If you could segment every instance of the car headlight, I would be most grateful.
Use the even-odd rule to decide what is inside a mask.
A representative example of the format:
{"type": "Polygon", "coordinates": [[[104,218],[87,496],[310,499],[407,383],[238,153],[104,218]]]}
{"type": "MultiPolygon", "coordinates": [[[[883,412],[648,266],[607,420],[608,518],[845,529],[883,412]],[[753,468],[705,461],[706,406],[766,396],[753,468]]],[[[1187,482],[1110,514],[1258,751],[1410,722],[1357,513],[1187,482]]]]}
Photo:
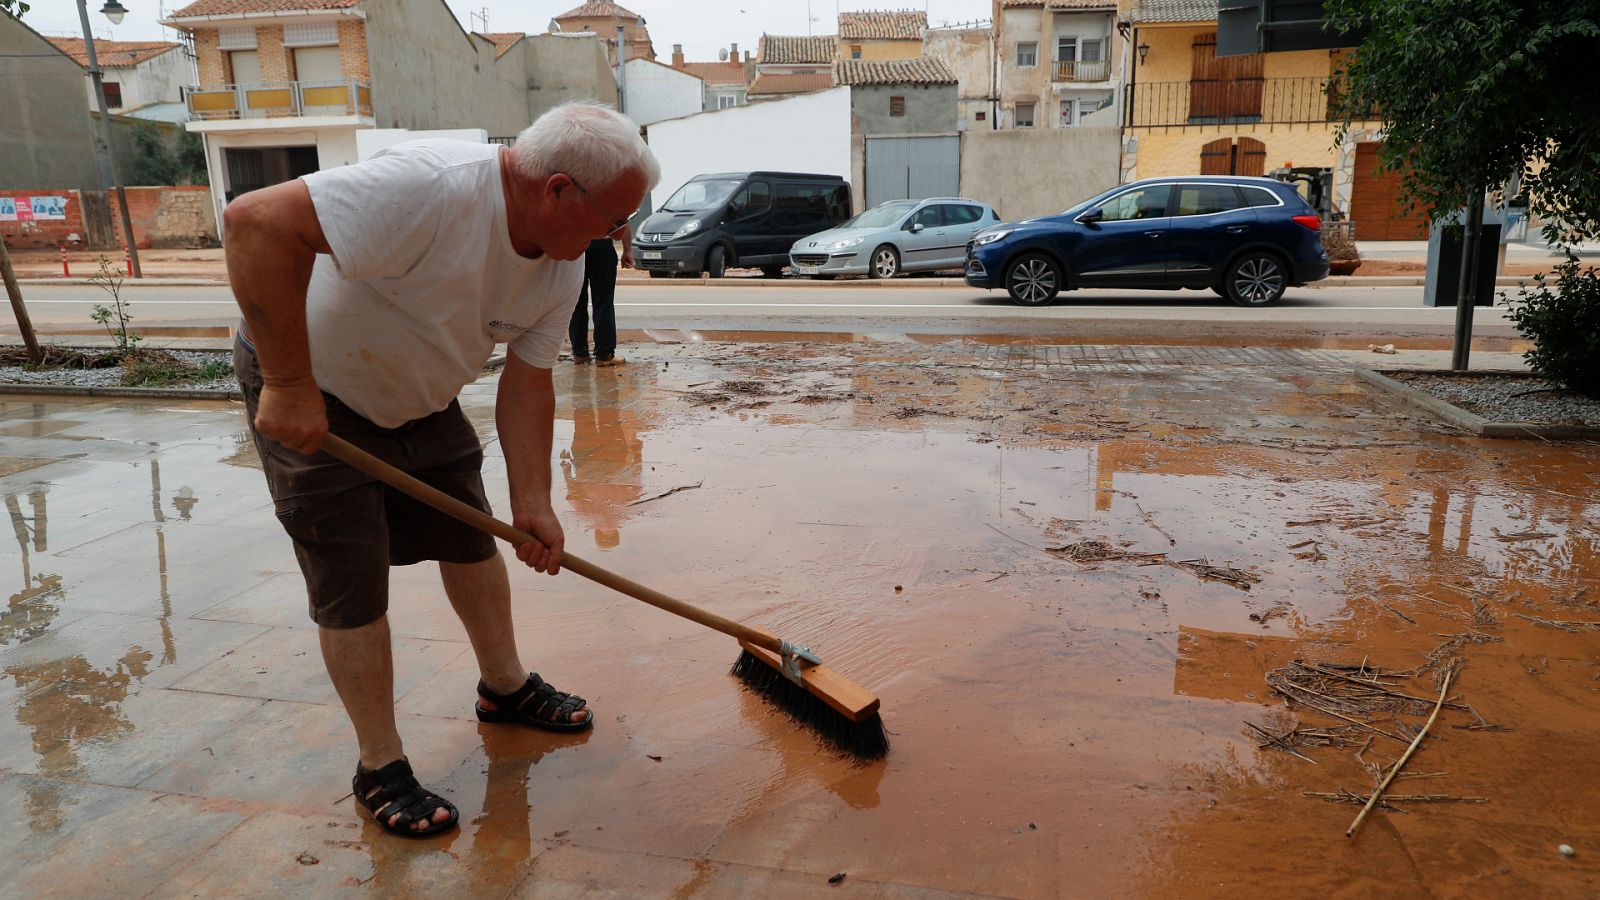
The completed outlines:
{"type": "Polygon", "coordinates": [[[849,248],[861,244],[865,238],[856,237],[858,238],[845,239],[834,242],[827,246],[829,250],[840,250],[849,248]]]}
{"type": "Polygon", "coordinates": [[[1000,230],[987,232],[980,235],[974,241],[974,246],[980,246],[992,243],[1000,240],[1013,233],[1014,229],[1002,229],[1000,230]]]}
{"type": "Polygon", "coordinates": [[[697,220],[689,220],[673,233],[671,240],[675,240],[688,236],[699,230],[701,223],[697,220]]]}

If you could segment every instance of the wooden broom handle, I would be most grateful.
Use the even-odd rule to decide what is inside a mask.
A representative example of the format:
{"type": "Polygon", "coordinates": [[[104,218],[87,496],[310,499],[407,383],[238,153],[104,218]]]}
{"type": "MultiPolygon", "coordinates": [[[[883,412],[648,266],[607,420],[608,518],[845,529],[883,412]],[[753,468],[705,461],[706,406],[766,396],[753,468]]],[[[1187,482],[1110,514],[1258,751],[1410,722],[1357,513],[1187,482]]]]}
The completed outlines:
{"type": "MultiPolygon", "coordinates": [[[[428,485],[389,464],[370,455],[330,432],[323,438],[322,449],[351,466],[439,511],[514,545],[541,543],[533,534],[522,531],[428,485]]],[[[772,633],[731,620],[645,586],[564,551],[561,565],[590,580],[671,613],[776,653],[780,653],[781,639],[772,633]]]]}

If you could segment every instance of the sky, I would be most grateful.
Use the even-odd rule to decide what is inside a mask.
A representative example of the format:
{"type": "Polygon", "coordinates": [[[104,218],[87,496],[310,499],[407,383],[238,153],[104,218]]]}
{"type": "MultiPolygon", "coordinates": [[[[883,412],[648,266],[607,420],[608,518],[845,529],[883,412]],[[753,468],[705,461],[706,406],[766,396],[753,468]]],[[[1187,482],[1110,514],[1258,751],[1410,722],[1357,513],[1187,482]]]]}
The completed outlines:
{"type": "MultiPolygon", "coordinates": [[[[658,57],[669,60],[673,44],[683,44],[689,61],[715,61],[718,50],[737,42],[741,50],[755,51],[761,34],[835,34],[837,11],[895,8],[925,8],[932,26],[989,18],[992,9],[989,0],[887,0],[877,3],[828,0],[683,0],[624,0],[621,5],[645,18],[658,57]]],[[[444,0],[468,30],[544,32],[551,18],[579,5],[582,0],[444,0]],[[478,17],[487,12],[487,29],[478,17]]],[[[191,0],[120,0],[129,11],[121,26],[113,26],[97,11],[105,0],[88,0],[92,27],[97,38],[120,40],[174,40],[174,33],[157,24],[163,12],[182,8],[191,0]]],[[[75,0],[31,0],[32,8],[23,20],[36,30],[47,35],[82,36],[75,0]]]]}

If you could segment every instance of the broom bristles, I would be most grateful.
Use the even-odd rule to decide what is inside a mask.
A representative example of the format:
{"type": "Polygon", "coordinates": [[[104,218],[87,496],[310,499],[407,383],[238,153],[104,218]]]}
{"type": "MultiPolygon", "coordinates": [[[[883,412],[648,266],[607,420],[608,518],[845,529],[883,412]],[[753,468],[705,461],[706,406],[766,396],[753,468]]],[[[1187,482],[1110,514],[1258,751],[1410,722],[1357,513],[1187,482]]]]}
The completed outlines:
{"type": "Polygon", "coordinates": [[[876,712],[858,722],[851,720],[750,652],[743,650],[729,672],[746,686],[837,749],[864,763],[883,758],[889,750],[888,737],[880,715],[876,712]]]}

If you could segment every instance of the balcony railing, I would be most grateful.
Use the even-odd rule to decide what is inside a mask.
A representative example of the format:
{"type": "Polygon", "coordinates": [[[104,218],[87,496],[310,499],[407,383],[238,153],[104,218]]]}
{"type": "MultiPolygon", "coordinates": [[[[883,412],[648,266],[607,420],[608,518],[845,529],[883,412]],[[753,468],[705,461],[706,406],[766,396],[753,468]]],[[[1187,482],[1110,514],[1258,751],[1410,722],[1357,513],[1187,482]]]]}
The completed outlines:
{"type": "Polygon", "coordinates": [[[1110,79],[1109,61],[1104,60],[1056,61],[1053,80],[1057,82],[1104,82],[1110,79]]]}
{"type": "Polygon", "coordinates": [[[1125,86],[1124,125],[1131,128],[1148,128],[1227,124],[1324,124],[1338,117],[1330,116],[1326,78],[1312,76],[1295,78],[1239,79],[1215,81],[1155,82],[1125,86]]]}
{"type": "Polygon", "coordinates": [[[186,93],[190,121],[195,121],[312,116],[372,116],[370,85],[365,81],[354,78],[328,81],[301,81],[277,83],[190,87],[186,93]]]}

